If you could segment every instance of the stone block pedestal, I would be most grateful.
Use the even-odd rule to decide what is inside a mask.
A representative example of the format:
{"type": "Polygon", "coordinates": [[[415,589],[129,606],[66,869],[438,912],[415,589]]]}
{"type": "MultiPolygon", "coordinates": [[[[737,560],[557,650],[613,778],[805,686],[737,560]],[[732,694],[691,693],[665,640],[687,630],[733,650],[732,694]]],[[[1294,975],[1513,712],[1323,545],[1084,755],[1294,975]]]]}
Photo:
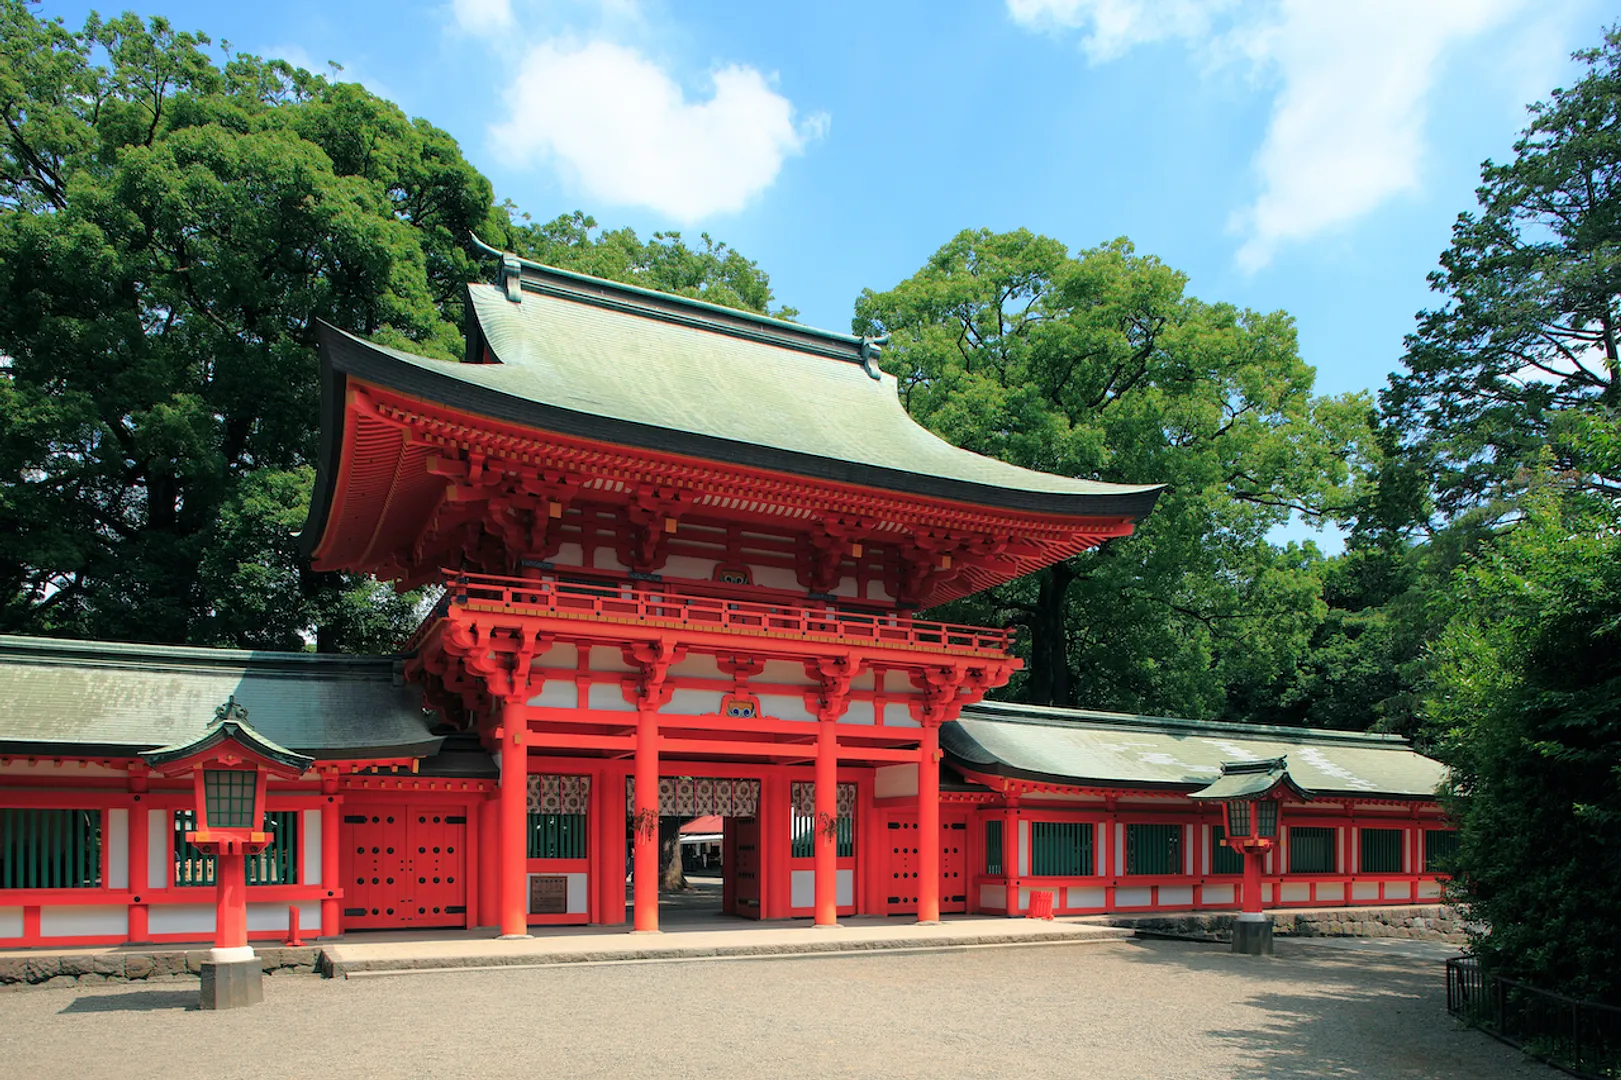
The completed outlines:
{"type": "Polygon", "coordinates": [[[1236,954],[1263,956],[1273,956],[1273,920],[1268,916],[1245,913],[1238,916],[1232,924],[1232,940],[1231,951],[1236,954]]]}
{"type": "Polygon", "coordinates": [[[256,957],[244,960],[225,961],[205,960],[200,964],[201,990],[201,1008],[205,1010],[222,1010],[257,1004],[263,1001],[263,974],[261,961],[256,957]]]}

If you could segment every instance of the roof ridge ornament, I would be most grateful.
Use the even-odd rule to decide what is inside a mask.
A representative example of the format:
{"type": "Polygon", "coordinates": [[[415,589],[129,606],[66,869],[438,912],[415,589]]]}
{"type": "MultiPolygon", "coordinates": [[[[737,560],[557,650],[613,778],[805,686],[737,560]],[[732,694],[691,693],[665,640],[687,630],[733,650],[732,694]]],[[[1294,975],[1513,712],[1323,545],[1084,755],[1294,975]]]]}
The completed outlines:
{"type": "Polygon", "coordinates": [[[248,721],[248,710],[236,700],[233,693],[219,706],[215,710],[212,726],[220,725],[228,721],[245,725],[248,721]]]}
{"type": "Polygon", "coordinates": [[[883,375],[878,363],[880,347],[887,345],[890,340],[890,335],[885,334],[878,336],[871,336],[863,335],[860,340],[859,351],[862,366],[870,378],[874,380],[880,380],[883,375]]]}

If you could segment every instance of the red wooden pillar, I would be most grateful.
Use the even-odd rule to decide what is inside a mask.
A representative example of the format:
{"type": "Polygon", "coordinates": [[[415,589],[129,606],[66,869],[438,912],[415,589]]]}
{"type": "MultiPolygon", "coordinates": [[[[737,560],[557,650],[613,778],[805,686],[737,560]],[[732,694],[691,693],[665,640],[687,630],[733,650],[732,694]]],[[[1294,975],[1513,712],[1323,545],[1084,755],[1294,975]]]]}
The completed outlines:
{"type": "Polygon", "coordinates": [[[634,932],[658,932],[658,835],[659,779],[657,712],[650,708],[642,708],[638,713],[635,748],[634,823],[633,851],[634,871],[633,928],[634,932]]]}
{"type": "Polygon", "coordinates": [[[939,795],[938,738],[938,725],[925,719],[920,746],[918,786],[919,878],[918,922],[926,925],[940,922],[940,865],[941,843],[939,795]]]}
{"type": "Polygon", "coordinates": [[[761,873],[761,905],[762,919],[789,918],[790,904],[790,874],[788,856],[791,831],[787,813],[790,807],[790,792],[785,772],[780,766],[769,766],[762,770],[758,818],[761,873]]]}
{"type": "Polygon", "coordinates": [[[499,922],[499,889],[501,858],[499,808],[499,798],[487,797],[479,804],[478,821],[480,851],[479,872],[479,888],[477,920],[479,926],[496,926],[499,922]]]}
{"type": "Polygon", "coordinates": [[[144,797],[149,788],[144,768],[130,772],[130,789],[133,794],[132,808],[128,818],[129,840],[127,849],[129,858],[128,881],[133,901],[128,912],[128,940],[133,943],[143,943],[149,940],[149,906],[141,901],[149,887],[149,840],[150,836],[149,807],[144,797]]]}
{"type": "Polygon", "coordinates": [[[601,857],[598,863],[601,875],[598,885],[599,920],[605,925],[622,925],[625,921],[626,899],[626,773],[620,768],[608,768],[602,773],[599,824],[596,834],[600,839],[601,857]]]}
{"type": "Polygon", "coordinates": [[[817,756],[815,762],[814,800],[815,804],[814,843],[814,924],[818,926],[834,926],[837,918],[836,886],[837,870],[836,835],[837,805],[837,744],[834,723],[827,718],[818,722],[817,756]]]}
{"type": "Polygon", "coordinates": [[[245,857],[241,852],[229,853],[221,852],[216,858],[216,949],[241,949],[247,947],[245,857]]]}
{"type": "Polygon", "coordinates": [[[1021,910],[1020,895],[1020,822],[1017,806],[1017,796],[1007,798],[1003,821],[1003,870],[1006,881],[1006,915],[1017,916],[1021,910]]]}
{"type": "Polygon", "coordinates": [[[1245,868],[1242,909],[1244,913],[1257,914],[1262,913],[1262,891],[1261,884],[1263,851],[1251,847],[1244,852],[1245,868]]]}
{"type": "Polygon", "coordinates": [[[504,699],[502,705],[502,745],[499,801],[500,833],[500,876],[499,925],[502,938],[528,938],[526,893],[527,872],[527,749],[523,737],[525,733],[524,698],[514,695],[504,699]]]}
{"type": "Polygon", "coordinates": [[[321,788],[324,800],[321,805],[321,875],[322,887],[326,894],[321,901],[320,936],[324,938],[336,938],[342,935],[341,915],[342,907],[338,895],[341,890],[340,849],[340,837],[342,796],[338,794],[338,779],[335,773],[323,776],[321,788]]]}

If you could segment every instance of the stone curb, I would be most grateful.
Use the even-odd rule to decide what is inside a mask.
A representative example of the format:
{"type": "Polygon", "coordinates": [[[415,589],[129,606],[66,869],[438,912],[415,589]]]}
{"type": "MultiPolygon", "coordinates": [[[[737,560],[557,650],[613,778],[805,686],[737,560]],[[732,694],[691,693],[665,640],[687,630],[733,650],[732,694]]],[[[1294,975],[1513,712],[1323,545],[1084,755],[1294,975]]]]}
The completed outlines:
{"type": "MultiPolygon", "coordinates": [[[[1324,937],[1393,938],[1462,944],[1467,940],[1467,924],[1455,908],[1436,906],[1350,907],[1308,911],[1271,910],[1275,934],[1281,937],[1324,937]]],[[[1102,924],[1163,936],[1222,941],[1229,940],[1235,913],[1227,912],[1103,917],[1102,924]]]]}
{"type": "MultiPolygon", "coordinates": [[[[196,980],[201,963],[209,954],[206,949],[142,952],[116,952],[85,954],[43,954],[0,957],[0,992],[40,987],[53,988],[141,982],[150,983],[196,980]]],[[[313,974],[317,969],[319,948],[264,947],[256,949],[266,974],[313,974]]]]}

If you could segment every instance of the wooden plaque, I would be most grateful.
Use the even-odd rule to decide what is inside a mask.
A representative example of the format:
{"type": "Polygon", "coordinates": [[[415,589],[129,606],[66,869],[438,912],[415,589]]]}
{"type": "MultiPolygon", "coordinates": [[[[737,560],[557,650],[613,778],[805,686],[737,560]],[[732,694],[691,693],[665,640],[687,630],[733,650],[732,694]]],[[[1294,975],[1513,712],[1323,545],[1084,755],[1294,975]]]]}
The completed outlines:
{"type": "Polygon", "coordinates": [[[536,874],[529,877],[529,912],[533,914],[565,914],[567,910],[567,875],[540,875],[536,874]]]}

